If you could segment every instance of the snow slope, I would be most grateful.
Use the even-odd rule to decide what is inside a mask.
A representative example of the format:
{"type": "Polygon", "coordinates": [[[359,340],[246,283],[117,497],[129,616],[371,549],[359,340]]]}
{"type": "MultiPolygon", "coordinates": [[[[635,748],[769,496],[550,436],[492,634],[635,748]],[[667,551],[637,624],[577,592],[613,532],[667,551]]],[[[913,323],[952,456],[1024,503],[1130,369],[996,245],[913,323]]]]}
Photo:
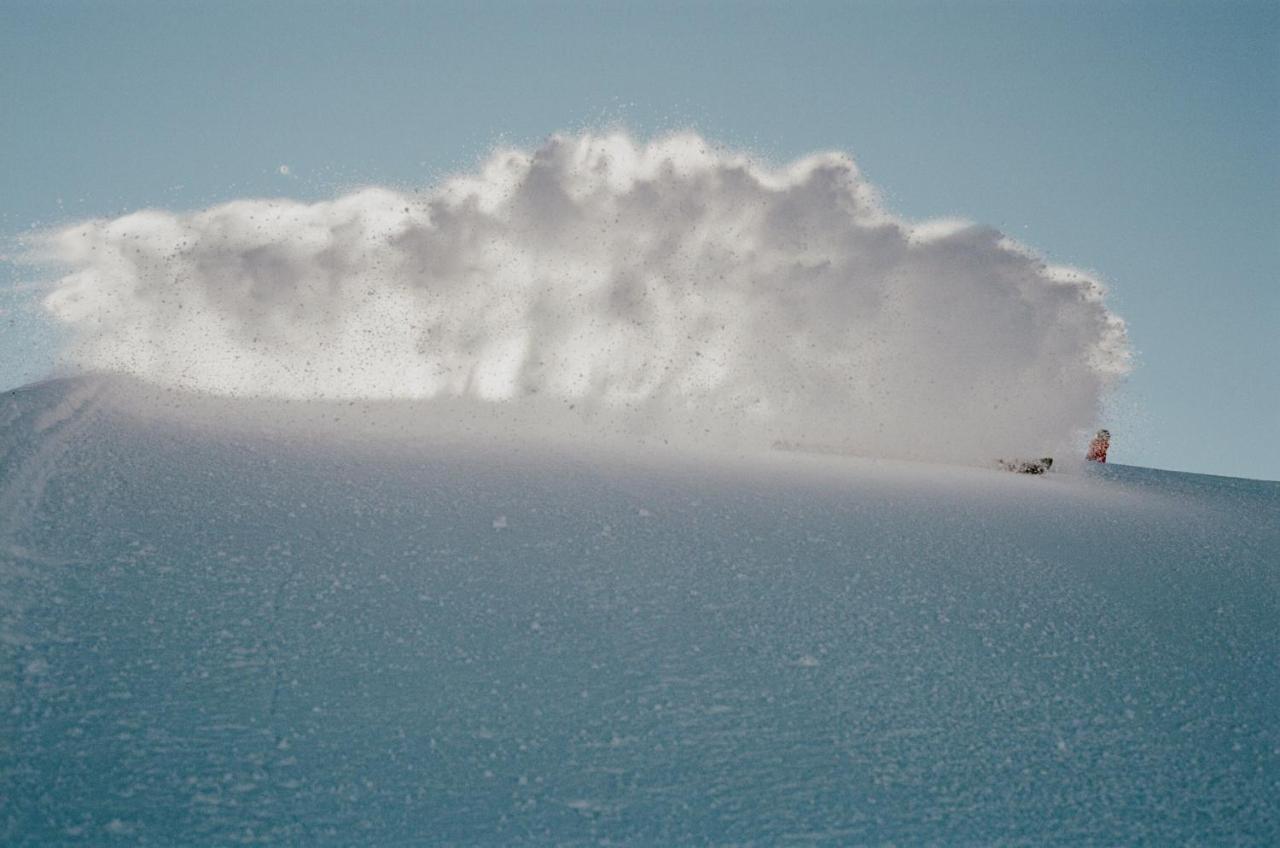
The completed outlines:
{"type": "Polygon", "coordinates": [[[693,457],[659,449],[574,449],[571,439],[515,442],[486,427],[482,412],[416,404],[291,403],[200,398],[117,379],[85,378],[34,385],[0,397],[0,841],[6,844],[764,844],[1274,844],[1280,840],[1280,484],[1126,468],[1067,467],[1041,478],[974,469],[823,456],[693,457]]]}

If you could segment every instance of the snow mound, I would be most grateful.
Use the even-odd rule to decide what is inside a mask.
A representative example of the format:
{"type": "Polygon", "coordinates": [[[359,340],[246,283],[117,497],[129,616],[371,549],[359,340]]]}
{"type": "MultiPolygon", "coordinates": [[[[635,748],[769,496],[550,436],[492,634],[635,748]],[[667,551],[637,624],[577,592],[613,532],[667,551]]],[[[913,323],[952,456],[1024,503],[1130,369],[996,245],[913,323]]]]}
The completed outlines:
{"type": "Polygon", "coordinates": [[[158,383],[238,396],[335,399],[438,398],[549,405],[667,438],[760,445],[778,441],[839,445],[869,455],[984,462],[1001,450],[1031,457],[1059,453],[1094,426],[1101,397],[1130,361],[1123,322],[1105,307],[1102,282],[1080,270],[1055,266],[991,228],[953,219],[909,223],[890,214],[848,155],[827,152],[775,167],[684,133],[644,143],[621,134],[556,136],[538,151],[498,150],[476,170],[422,193],[370,187],[324,203],[252,198],[189,213],[155,210],[75,224],[39,240],[32,253],[67,270],[45,304],[72,332],[67,364],[136,375],[158,383]]]}
{"type": "Polygon", "coordinates": [[[210,399],[110,378],[46,383],[0,397],[0,763],[0,841],[15,846],[123,839],[135,844],[711,844],[1275,844],[1280,837],[1280,678],[1274,638],[1280,615],[1280,484],[1061,462],[1043,478],[961,467],[778,453],[731,461],[664,450],[585,453],[562,443],[489,438],[481,432],[424,426],[412,407],[210,399]]]}

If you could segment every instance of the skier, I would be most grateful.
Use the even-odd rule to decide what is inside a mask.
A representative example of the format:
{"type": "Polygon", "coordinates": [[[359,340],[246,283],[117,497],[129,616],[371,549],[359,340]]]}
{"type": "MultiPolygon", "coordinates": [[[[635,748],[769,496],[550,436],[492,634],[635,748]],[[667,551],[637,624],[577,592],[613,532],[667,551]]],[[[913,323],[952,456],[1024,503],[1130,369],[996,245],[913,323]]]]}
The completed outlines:
{"type": "Polygon", "coordinates": [[[1100,429],[1090,443],[1086,456],[1086,459],[1093,462],[1106,463],[1109,446],[1110,436],[1109,430],[1104,429],[1100,429]]]}

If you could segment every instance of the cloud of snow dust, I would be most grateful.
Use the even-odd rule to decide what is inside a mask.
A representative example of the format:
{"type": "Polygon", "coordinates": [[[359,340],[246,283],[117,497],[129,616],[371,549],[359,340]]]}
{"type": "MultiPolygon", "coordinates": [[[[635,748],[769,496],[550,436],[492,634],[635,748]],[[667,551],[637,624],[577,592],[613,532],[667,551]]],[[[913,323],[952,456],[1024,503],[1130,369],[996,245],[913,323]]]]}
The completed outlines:
{"type": "Polygon", "coordinates": [[[554,137],[537,151],[498,150],[477,170],[420,193],[371,188],[312,205],[283,199],[240,200],[189,214],[152,209],[109,220],[87,221],[48,235],[42,252],[68,269],[44,304],[71,331],[70,364],[218,394],[298,398],[444,398],[553,405],[588,423],[607,420],[644,431],[713,439],[807,444],[862,453],[965,461],[1054,451],[1093,424],[1106,387],[1129,366],[1123,322],[1105,308],[1101,283],[1080,271],[1055,266],[990,228],[955,220],[908,223],[888,213],[849,157],[827,152],[774,168],[684,133],[644,143],[619,133],[554,137]]]}

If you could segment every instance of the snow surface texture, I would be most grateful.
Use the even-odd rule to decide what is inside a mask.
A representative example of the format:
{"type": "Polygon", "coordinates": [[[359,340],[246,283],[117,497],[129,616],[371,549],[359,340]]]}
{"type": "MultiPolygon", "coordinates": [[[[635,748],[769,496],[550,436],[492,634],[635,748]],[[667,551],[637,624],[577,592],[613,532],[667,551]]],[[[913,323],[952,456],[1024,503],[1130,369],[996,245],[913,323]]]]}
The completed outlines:
{"type": "Polygon", "coordinates": [[[553,402],[600,429],[742,445],[779,441],[851,449],[861,454],[984,463],[999,455],[1044,456],[1075,449],[1082,431],[1094,428],[1102,393],[1130,362],[1123,324],[1103,303],[1103,285],[1083,271],[1054,266],[992,229],[952,219],[913,223],[892,217],[849,158],[832,152],[774,168],[686,133],[642,144],[623,134],[556,136],[538,151],[498,150],[477,170],[422,193],[370,188],[322,204],[248,199],[189,214],[155,210],[77,224],[40,240],[32,254],[68,269],[45,306],[74,332],[68,364],[230,395],[302,398],[474,398],[505,403],[553,402]]]}
{"type": "Polygon", "coordinates": [[[1280,484],[1112,467],[1071,467],[1038,477],[976,469],[781,453],[729,463],[653,449],[622,455],[486,435],[433,403],[289,403],[194,396],[117,377],[48,383],[0,396],[0,841],[7,845],[791,844],[1277,844],[1280,840],[1280,682],[1275,639],[1280,613],[1280,484]]]}

